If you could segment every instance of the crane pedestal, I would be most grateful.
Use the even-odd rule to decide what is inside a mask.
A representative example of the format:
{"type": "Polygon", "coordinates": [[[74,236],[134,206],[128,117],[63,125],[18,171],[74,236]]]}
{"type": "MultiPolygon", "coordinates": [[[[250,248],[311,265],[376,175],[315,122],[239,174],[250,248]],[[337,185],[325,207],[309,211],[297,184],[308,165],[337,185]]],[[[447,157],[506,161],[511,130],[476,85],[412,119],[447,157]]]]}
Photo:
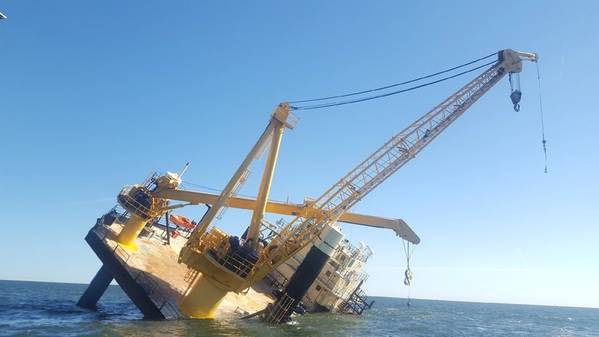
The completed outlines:
{"type": "Polygon", "coordinates": [[[188,293],[181,302],[180,307],[181,311],[188,316],[194,318],[214,318],[216,310],[227,294],[228,290],[224,289],[209,279],[200,275],[188,293]]]}
{"type": "Polygon", "coordinates": [[[181,302],[181,309],[187,315],[194,318],[212,318],[222,299],[230,292],[239,293],[247,287],[245,279],[256,261],[248,260],[239,247],[236,251],[225,254],[219,254],[219,248],[230,238],[218,228],[214,228],[204,237],[202,246],[194,247],[185,247],[182,251],[182,261],[192,269],[201,273],[181,302]]]}
{"type": "Polygon", "coordinates": [[[126,248],[130,250],[136,250],[139,248],[135,243],[135,241],[147,223],[148,221],[139,216],[135,214],[131,214],[117,238],[117,241],[126,248]]]}

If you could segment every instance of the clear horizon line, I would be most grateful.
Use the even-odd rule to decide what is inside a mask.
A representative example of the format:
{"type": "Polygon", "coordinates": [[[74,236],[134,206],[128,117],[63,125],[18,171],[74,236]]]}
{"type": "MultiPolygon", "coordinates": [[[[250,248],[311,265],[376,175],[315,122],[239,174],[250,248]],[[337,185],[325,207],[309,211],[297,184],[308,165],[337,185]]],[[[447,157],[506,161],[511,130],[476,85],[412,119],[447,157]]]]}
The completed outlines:
{"type": "MultiPolygon", "coordinates": [[[[588,306],[582,305],[578,306],[574,305],[541,304],[529,303],[514,303],[506,302],[484,301],[450,299],[444,298],[446,299],[425,298],[421,297],[412,297],[411,300],[421,300],[432,301],[453,302],[470,303],[487,304],[514,305],[534,306],[553,307],[569,308],[592,309],[599,310],[599,306],[588,306]]],[[[51,281],[31,280],[4,279],[0,279],[0,281],[17,282],[45,283],[63,284],[84,285],[88,285],[88,283],[70,282],[51,281]]],[[[405,297],[394,296],[386,295],[368,295],[368,297],[393,298],[392,299],[408,299],[405,297]]],[[[117,284],[111,284],[111,285],[121,287],[117,284]]]]}

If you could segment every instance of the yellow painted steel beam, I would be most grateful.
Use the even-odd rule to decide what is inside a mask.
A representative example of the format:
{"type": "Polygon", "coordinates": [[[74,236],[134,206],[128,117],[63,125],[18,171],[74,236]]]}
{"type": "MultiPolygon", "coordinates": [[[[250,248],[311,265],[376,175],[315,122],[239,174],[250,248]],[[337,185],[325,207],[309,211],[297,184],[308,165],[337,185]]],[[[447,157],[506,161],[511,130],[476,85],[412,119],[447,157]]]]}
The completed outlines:
{"type": "MultiPolygon", "coordinates": [[[[421,241],[419,238],[409,226],[402,219],[394,219],[348,212],[344,212],[339,221],[350,224],[361,225],[379,228],[386,228],[394,230],[396,234],[412,243],[417,244],[421,241]]],[[[209,193],[194,191],[166,189],[156,193],[156,197],[187,202],[193,204],[205,204],[212,205],[218,201],[219,195],[209,193]]],[[[265,212],[283,215],[297,216],[313,209],[306,203],[302,204],[272,201],[267,201],[265,212]]],[[[256,206],[256,200],[252,198],[242,197],[230,197],[227,202],[227,207],[250,210],[254,210],[256,206]]]]}
{"type": "Polygon", "coordinates": [[[254,208],[250,224],[248,228],[247,238],[250,242],[253,249],[256,249],[258,242],[258,238],[260,229],[268,201],[276,164],[285,126],[284,122],[286,115],[282,121],[277,118],[278,123],[272,133],[272,137],[268,157],[265,164],[255,208],[254,208]]]}

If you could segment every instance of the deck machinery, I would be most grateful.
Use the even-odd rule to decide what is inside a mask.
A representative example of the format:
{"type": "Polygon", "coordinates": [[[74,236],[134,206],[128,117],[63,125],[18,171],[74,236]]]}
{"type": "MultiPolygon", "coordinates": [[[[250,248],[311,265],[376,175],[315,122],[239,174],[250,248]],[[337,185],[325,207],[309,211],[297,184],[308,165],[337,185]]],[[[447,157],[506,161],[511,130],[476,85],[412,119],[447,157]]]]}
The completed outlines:
{"type": "Polygon", "coordinates": [[[515,110],[519,109],[521,94],[515,78],[522,69],[522,60],[537,62],[537,55],[508,49],[497,52],[497,61],[467,84],[392,138],[315,200],[298,205],[269,202],[269,194],[284,130],[294,128],[296,121],[292,113],[293,107],[286,103],[279,104],[274,111],[268,125],[221,193],[217,195],[182,190],[180,175],[171,173],[158,177],[149,185],[136,185],[124,188],[118,196],[118,201],[130,215],[116,241],[131,250],[136,250],[135,240],[144,227],[170,210],[194,204],[210,204],[210,208],[192,232],[180,253],[178,260],[194,272],[192,283],[179,304],[179,310],[190,318],[212,318],[217,307],[228,292],[242,292],[260,281],[302,250],[306,255],[274,303],[260,313],[267,322],[284,322],[306,294],[343,238],[338,223],[343,221],[393,229],[403,238],[416,244],[420,240],[405,223],[394,220],[349,213],[350,209],[376,187],[414,157],[505,76],[509,75],[512,86],[511,98],[515,110]],[[224,232],[213,225],[214,220],[225,207],[237,207],[251,209],[253,213],[245,235],[242,239],[224,232]],[[236,197],[236,192],[244,181],[251,163],[265,151],[267,155],[256,199],[236,197]],[[293,220],[283,225],[269,241],[260,240],[259,232],[263,225],[265,211],[294,216],[293,220]]]}

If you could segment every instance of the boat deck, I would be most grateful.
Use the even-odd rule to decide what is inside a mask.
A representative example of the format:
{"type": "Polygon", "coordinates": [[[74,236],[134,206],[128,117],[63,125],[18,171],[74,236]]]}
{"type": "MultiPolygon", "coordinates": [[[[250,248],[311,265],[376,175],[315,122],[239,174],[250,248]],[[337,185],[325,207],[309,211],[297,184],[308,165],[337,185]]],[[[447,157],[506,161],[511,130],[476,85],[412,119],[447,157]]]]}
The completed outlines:
{"type": "MultiPolygon", "coordinates": [[[[170,240],[170,244],[166,244],[164,239],[165,235],[164,230],[158,227],[152,227],[145,237],[139,237],[136,241],[138,249],[128,249],[118,243],[115,239],[123,226],[115,223],[109,226],[98,225],[91,229],[86,237],[87,242],[124,291],[142,312],[146,318],[155,319],[173,319],[186,317],[178,309],[178,304],[189,286],[189,282],[193,277],[185,265],[178,263],[178,255],[186,239],[180,236],[170,240]]],[[[264,308],[274,300],[270,294],[270,288],[261,283],[249,289],[245,294],[228,293],[216,312],[216,318],[255,312],[264,308]]]]}

